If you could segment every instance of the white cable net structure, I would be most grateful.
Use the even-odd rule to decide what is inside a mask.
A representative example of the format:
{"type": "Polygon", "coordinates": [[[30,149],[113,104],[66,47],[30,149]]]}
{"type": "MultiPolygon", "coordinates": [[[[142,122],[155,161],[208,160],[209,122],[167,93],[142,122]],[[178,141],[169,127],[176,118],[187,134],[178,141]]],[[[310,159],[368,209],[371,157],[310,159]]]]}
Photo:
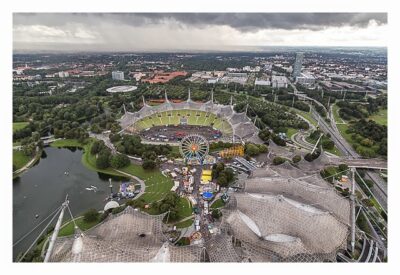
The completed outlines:
{"type": "Polygon", "coordinates": [[[240,251],[234,247],[233,241],[234,241],[233,237],[223,233],[212,237],[212,239],[208,241],[205,245],[208,255],[210,262],[241,262],[242,258],[240,256],[240,251]]]}
{"type": "Polygon", "coordinates": [[[233,105],[227,105],[217,104],[213,102],[213,96],[208,102],[202,103],[192,101],[189,92],[189,97],[187,101],[176,103],[169,101],[166,94],[164,103],[156,106],[151,106],[143,102],[143,107],[138,111],[134,113],[130,112],[126,112],[119,120],[122,130],[123,131],[137,122],[142,119],[157,113],[176,110],[188,110],[208,112],[216,115],[216,116],[225,120],[231,125],[234,137],[242,140],[246,140],[257,137],[259,130],[245,113],[238,113],[233,109],[233,105]]]}
{"type": "Polygon", "coordinates": [[[338,250],[346,248],[349,231],[348,226],[341,222],[328,212],[313,206],[300,203],[280,195],[253,194],[247,193],[235,193],[232,197],[228,209],[224,211],[221,230],[234,237],[240,244],[242,251],[241,257],[243,261],[260,262],[280,262],[285,261],[296,262],[334,261],[338,250]]]}
{"type": "Polygon", "coordinates": [[[70,237],[62,237],[57,239],[50,260],[52,262],[199,262],[204,251],[200,246],[194,246],[176,247],[168,243],[162,231],[162,220],[165,215],[152,216],[133,209],[129,205],[124,211],[108,218],[100,224],[89,230],[83,233],[78,230],[74,236],[70,237]]]}
{"type": "Polygon", "coordinates": [[[282,195],[286,197],[297,201],[315,206],[331,213],[342,222],[349,225],[350,223],[350,201],[337,193],[336,190],[328,186],[324,187],[312,184],[305,181],[291,178],[279,177],[274,177],[270,178],[250,178],[245,182],[244,191],[246,192],[253,193],[277,195],[282,195]]]}

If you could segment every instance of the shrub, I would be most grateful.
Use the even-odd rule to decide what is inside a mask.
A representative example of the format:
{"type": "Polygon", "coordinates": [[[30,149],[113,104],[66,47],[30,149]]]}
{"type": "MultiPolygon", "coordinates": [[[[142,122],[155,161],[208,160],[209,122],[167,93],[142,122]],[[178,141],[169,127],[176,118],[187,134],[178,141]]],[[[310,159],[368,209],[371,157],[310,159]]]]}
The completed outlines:
{"type": "Polygon", "coordinates": [[[292,159],[293,163],[299,163],[297,162],[301,161],[301,156],[299,155],[295,155],[292,159]]]}
{"type": "Polygon", "coordinates": [[[286,146],[286,141],[282,139],[278,136],[277,135],[273,135],[272,139],[274,143],[278,145],[279,146],[286,146]]]}
{"type": "Polygon", "coordinates": [[[275,157],[273,160],[273,164],[275,165],[279,165],[284,163],[286,160],[285,158],[279,157],[275,157]]]}

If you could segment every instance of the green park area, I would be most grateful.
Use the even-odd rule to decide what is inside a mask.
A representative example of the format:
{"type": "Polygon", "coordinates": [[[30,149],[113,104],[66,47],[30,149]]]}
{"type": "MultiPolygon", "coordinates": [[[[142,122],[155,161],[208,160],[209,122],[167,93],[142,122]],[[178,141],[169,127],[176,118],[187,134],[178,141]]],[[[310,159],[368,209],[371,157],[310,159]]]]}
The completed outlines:
{"type": "MultiPolygon", "coordinates": [[[[325,151],[338,156],[342,156],[342,154],[334,144],[333,148],[324,148],[325,151]]],[[[305,138],[307,142],[308,142],[314,145],[317,141],[317,139],[311,137],[311,135],[305,138]]],[[[321,144],[321,142],[325,142],[323,141],[327,138],[324,136],[323,137],[319,144],[321,144]]]]}
{"type": "Polygon", "coordinates": [[[333,116],[334,116],[335,123],[339,124],[346,123],[340,116],[339,114],[339,110],[340,108],[335,103],[332,107],[333,116]]]}
{"type": "Polygon", "coordinates": [[[370,119],[381,125],[383,125],[387,126],[387,109],[381,109],[376,113],[369,117],[369,119],[370,119]]]}
{"type": "MultiPolygon", "coordinates": [[[[80,230],[85,231],[91,228],[96,225],[100,222],[100,221],[99,217],[97,220],[88,222],[85,221],[83,216],[76,219],[75,220],[76,225],[77,225],[80,230]]],[[[66,236],[74,234],[74,224],[72,220],[70,220],[60,229],[58,237],[66,236]]]]}
{"type": "Polygon", "coordinates": [[[184,221],[177,223],[175,225],[178,229],[185,228],[186,228],[192,225],[194,221],[194,219],[192,218],[190,219],[188,219],[184,221]]]}
{"type": "Polygon", "coordinates": [[[291,139],[291,138],[294,134],[298,132],[298,130],[293,128],[288,128],[286,134],[287,134],[287,138],[290,139],[291,139]]]}
{"type": "Polygon", "coordinates": [[[27,156],[22,152],[24,151],[18,150],[13,150],[13,163],[15,170],[17,170],[21,168],[27,164],[32,158],[33,157],[27,156]]]}
{"type": "Polygon", "coordinates": [[[307,120],[313,125],[316,127],[317,127],[317,121],[312,117],[311,113],[307,112],[292,108],[292,110],[294,110],[297,114],[301,116],[307,120]]]}
{"type": "Polygon", "coordinates": [[[213,203],[210,208],[213,209],[215,209],[220,208],[224,206],[224,201],[223,203],[222,199],[219,199],[214,202],[213,203]]]}
{"type": "Polygon", "coordinates": [[[119,170],[135,176],[136,176],[144,181],[146,186],[145,192],[140,198],[148,203],[157,201],[163,198],[165,194],[169,192],[173,185],[172,179],[165,176],[157,169],[151,170],[147,170],[143,169],[140,165],[130,164],[130,165],[119,170]]]}
{"type": "Polygon", "coordinates": [[[144,200],[147,203],[155,202],[163,198],[171,189],[173,185],[172,179],[169,178],[163,175],[158,169],[148,170],[143,169],[142,166],[131,163],[127,166],[119,169],[122,173],[118,172],[116,169],[109,167],[105,169],[100,169],[96,167],[96,155],[90,154],[90,149],[94,139],[89,138],[86,142],[86,144],[80,143],[78,140],[70,139],[59,140],[52,143],[51,146],[56,147],[74,147],[83,148],[84,152],[82,156],[82,162],[86,168],[95,171],[116,176],[121,176],[126,177],[126,174],[132,175],[142,179],[145,183],[145,193],[140,198],[144,200]]]}
{"type": "Polygon", "coordinates": [[[13,132],[14,132],[21,129],[25,128],[29,123],[27,122],[14,122],[13,125],[13,132]]]}

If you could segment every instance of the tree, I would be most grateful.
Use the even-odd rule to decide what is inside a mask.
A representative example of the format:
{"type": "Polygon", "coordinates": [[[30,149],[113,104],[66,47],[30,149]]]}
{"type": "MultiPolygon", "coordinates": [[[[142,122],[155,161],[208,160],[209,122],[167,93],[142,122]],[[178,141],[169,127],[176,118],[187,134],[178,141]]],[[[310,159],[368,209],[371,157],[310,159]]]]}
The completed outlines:
{"type": "Polygon", "coordinates": [[[273,159],[273,163],[274,165],[278,165],[283,164],[286,160],[286,159],[278,156],[273,159]]]}
{"type": "Polygon", "coordinates": [[[334,142],[332,140],[328,139],[323,139],[321,143],[323,148],[324,149],[329,150],[334,148],[334,142]]]}
{"type": "Polygon", "coordinates": [[[259,154],[259,149],[255,144],[247,143],[245,146],[245,154],[249,155],[250,156],[255,156],[259,154]]]}
{"type": "Polygon", "coordinates": [[[279,146],[286,146],[286,141],[282,139],[278,136],[277,135],[273,135],[272,139],[274,143],[278,145],[279,146]]]}
{"type": "Polygon", "coordinates": [[[217,182],[220,186],[225,187],[228,185],[228,181],[226,175],[224,174],[220,174],[217,179],[217,182]]]}
{"type": "Polygon", "coordinates": [[[258,146],[257,144],[260,153],[268,153],[268,148],[267,146],[263,144],[259,144],[258,146]]]}
{"type": "Polygon", "coordinates": [[[301,156],[299,155],[295,155],[292,159],[293,163],[299,163],[297,162],[301,161],[301,156]]]}
{"type": "Polygon", "coordinates": [[[268,142],[271,136],[271,132],[269,130],[265,129],[263,130],[261,130],[258,135],[259,135],[260,139],[264,141],[264,142],[268,142]]]}
{"type": "Polygon", "coordinates": [[[117,154],[113,156],[112,157],[110,163],[113,168],[121,168],[126,166],[129,165],[130,161],[128,157],[124,154],[117,154]]]}
{"type": "Polygon", "coordinates": [[[212,212],[212,216],[214,219],[218,219],[222,216],[222,212],[218,209],[214,209],[212,212]]]}
{"type": "Polygon", "coordinates": [[[110,155],[102,153],[104,154],[99,154],[98,158],[96,160],[96,167],[100,169],[105,169],[109,167],[110,165],[109,156],[110,155]]]}
{"type": "Polygon", "coordinates": [[[343,172],[349,169],[348,166],[349,165],[343,164],[339,164],[338,168],[339,172],[343,172]]]}
{"type": "Polygon", "coordinates": [[[102,141],[96,141],[92,143],[90,150],[91,150],[90,153],[94,155],[95,154],[99,153],[102,147],[103,144],[104,146],[104,142],[102,141]]]}
{"type": "Polygon", "coordinates": [[[148,170],[154,169],[156,166],[156,162],[154,160],[146,159],[144,159],[142,165],[143,169],[148,170]]]}
{"type": "Polygon", "coordinates": [[[92,209],[87,210],[84,214],[83,216],[83,220],[86,222],[94,222],[98,220],[99,216],[99,214],[97,210],[92,208],[92,209]]]}

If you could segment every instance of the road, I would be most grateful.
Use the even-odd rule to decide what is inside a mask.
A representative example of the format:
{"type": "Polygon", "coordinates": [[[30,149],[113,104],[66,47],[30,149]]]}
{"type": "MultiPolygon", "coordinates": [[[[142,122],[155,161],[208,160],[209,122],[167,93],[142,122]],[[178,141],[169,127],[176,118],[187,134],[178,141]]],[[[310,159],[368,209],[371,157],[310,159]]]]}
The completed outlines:
{"type": "MultiPolygon", "coordinates": [[[[319,123],[320,129],[326,133],[330,134],[332,139],[339,150],[343,152],[346,157],[346,161],[350,164],[355,167],[362,168],[370,168],[387,169],[387,163],[385,160],[371,159],[364,159],[360,158],[360,155],[356,153],[349,143],[342,137],[339,131],[332,129],[328,123],[313,109],[312,111],[312,115],[319,123]]],[[[371,190],[378,201],[387,212],[387,188],[386,184],[382,178],[375,172],[366,170],[366,174],[370,179],[374,181],[374,186],[371,190]]]]}
{"type": "MultiPolygon", "coordinates": [[[[331,126],[313,108],[311,110],[313,118],[317,121],[320,128],[324,133],[329,133],[336,146],[345,156],[344,162],[350,166],[360,168],[383,169],[387,169],[387,161],[374,159],[361,159],[360,156],[342,136],[339,131],[334,120],[333,110],[331,106],[329,114],[331,121],[331,126]]],[[[371,190],[378,201],[387,212],[387,183],[375,172],[366,170],[366,174],[375,184],[371,190]]],[[[295,86],[290,81],[289,83],[294,90],[294,94],[300,98],[311,101],[328,111],[322,103],[299,92],[295,86]]]]}

